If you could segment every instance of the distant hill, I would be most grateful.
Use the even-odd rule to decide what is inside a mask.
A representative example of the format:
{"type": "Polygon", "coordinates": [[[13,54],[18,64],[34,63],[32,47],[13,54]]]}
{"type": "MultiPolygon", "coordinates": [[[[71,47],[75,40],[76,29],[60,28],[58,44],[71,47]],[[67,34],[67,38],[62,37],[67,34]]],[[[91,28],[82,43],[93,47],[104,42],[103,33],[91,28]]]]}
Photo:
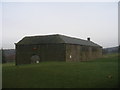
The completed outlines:
{"type": "Polygon", "coordinates": [[[4,49],[4,52],[6,56],[13,55],[15,55],[15,49],[4,49]]]}
{"type": "Polygon", "coordinates": [[[119,46],[115,46],[117,47],[104,48],[103,50],[103,54],[107,54],[118,53],[119,51],[119,46]]]}
{"type": "Polygon", "coordinates": [[[2,54],[2,59],[4,59],[3,61],[6,62],[14,62],[15,60],[15,49],[3,49],[3,53],[1,49],[0,52],[2,52],[3,56],[2,54]],[[5,58],[3,58],[3,57],[4,57],[5,58]]]}
{"type": "Polygon", "coordinates": [[[0,50],[0,63],[2,63],[2,50],[0,50]]]}

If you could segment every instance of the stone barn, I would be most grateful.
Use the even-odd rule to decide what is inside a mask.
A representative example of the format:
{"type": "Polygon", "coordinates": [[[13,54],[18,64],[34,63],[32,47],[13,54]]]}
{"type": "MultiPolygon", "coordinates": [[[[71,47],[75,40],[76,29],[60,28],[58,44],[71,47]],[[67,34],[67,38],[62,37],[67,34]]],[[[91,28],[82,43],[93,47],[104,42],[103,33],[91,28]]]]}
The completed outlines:
{"type": "Polygon", "coordinates": [[[101,57],[102,53],[102,47],[99,45],[91,41],[89,37],[87,40],[84,40],[67,36],[63,35],[56,34],[54,35],[37,36],[33,36],[25,37],[17,43],[16,44],[16,65],[26,64],[37,63],[47,61],[67,61],[65,62],[87,61],[96,58],[101,57]]]}

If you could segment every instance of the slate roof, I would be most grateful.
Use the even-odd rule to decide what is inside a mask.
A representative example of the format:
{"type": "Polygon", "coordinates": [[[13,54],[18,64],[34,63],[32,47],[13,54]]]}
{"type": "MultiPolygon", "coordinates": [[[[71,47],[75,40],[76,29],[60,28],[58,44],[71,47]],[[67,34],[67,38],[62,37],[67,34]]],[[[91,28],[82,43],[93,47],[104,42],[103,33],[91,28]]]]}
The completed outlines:
{"type": "Polygon", "coordinates": [[[39,44],[54,44],[52,43],[56,44],[60,43],[71,44],[75,44],[88,46],[92,46],[101,47],[101,46],[91,41],[80,39],[76,38],[63,35],[57,34],[53,35],[49,35],[39,36],[33,36],[25,37],[16,44],[19,45],[28,45],[33,44],[31,45],[36,44],[34,45],[39,44]]]}

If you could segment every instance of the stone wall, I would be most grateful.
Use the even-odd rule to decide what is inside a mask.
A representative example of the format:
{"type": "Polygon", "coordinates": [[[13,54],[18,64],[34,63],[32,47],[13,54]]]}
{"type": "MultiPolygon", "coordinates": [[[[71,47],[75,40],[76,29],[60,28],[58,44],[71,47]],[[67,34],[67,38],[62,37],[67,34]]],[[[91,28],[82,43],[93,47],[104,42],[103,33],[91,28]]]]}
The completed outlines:
{"type": "Polygon", "coordinates": [[[67,62],[74,61],[88,61],[92,59],[101,57],[102,55],[102,49],[99,47],[84,46],[77,45],[71,44],[67,44],[66,47],[66,60],[67,62]]]}
{"type": "Polygon", "coordinates": [[[38,58],[35,60],[39,60],[39,62],[46,61],[65,61],[69,62],[76,61],[74,62],[79,61],[88,61],[95,58],[101,57],[102,53],[102,49],[99,47],[83,46],[71,44],[43,44],[39,45],[16,45],[16,65],[23,64],[29,64],[33,62],[37,62],[33,60],[34,58],[32,57],[38,58]]]}
{"type": "Polygon", "coordinates": [[[35,55],[38,55],[40,59],[40,62],[45,61],[65,61],[65,45],[63,44],[42,44],[40,45],[20,45],[16,46],[16,64],[30,64],[31,62],[31,57],[35,55]]]}

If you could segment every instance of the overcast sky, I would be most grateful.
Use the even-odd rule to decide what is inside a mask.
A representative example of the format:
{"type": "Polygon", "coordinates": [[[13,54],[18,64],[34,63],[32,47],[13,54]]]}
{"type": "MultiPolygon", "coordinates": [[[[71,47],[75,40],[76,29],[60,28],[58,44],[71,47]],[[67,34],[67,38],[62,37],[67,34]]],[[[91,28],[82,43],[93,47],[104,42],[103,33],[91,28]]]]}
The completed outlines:
{"type": "Polygon", "coordinates": [[[2,4],[0,4],[0,12],[2,12],[2,17],[0,16],[2,19],[2,29],[2,38],[0,44],[2,43],[2,47],[1,45],[0,47],[7,48],[15,48],[14,42],[15,43],[16,43],[24,37],[27,36],[41,35],[56,34],[61,34],[87,40],[87,37],[90,37],[92,41],[100,45],[104,48],[117,46],[118,44],[118,3],[116,2],[2,2],[2,4]]]}

